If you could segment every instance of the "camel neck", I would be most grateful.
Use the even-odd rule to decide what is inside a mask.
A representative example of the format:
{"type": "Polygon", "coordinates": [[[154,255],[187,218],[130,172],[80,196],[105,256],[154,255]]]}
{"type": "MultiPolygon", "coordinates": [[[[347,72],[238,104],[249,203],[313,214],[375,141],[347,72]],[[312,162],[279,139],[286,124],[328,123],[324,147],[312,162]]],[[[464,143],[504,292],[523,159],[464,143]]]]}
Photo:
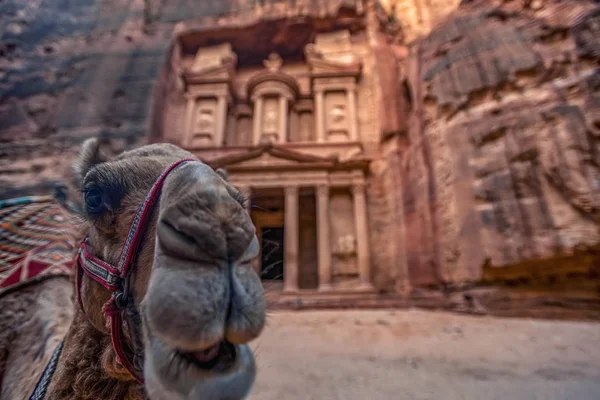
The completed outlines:
{"type": "Polygon", "coordinates": [[[145,399],[143,387],[135,381],[127,371],[115,361],[115,356],[109,336],[100,332],[94,328],[90,322],[83,318],[81,311],[77,309],[72,323],[65,337],[61,355],[46,397],[47,400],[58,400],[67,399],[80,400],[92,398],[111,400],[141,400],[145,399]]]}

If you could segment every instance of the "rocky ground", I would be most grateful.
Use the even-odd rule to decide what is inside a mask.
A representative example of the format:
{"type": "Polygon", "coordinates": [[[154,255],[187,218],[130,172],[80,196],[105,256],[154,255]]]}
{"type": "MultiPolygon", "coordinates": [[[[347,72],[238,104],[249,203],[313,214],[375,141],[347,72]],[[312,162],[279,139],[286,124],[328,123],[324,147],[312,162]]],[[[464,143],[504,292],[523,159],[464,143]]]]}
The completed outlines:
{"type": "Polygon", "coordinates": [[[600,399],[600,323],[590,323],[480,317],[421,311],[336,311],[276,312],[270,315],[265,333],[254,343],[259,369],[257,382],[250,400],[284,400],[291,399],[314,400],[437,399],[577,399],[600,399]]]}

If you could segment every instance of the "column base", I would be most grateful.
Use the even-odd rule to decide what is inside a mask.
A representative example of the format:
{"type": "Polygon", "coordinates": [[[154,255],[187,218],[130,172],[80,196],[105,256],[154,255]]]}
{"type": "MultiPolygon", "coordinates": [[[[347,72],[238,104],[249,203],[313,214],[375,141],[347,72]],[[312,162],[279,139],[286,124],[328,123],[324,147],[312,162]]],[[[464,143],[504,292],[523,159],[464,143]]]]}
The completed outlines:
{"type": "Polygon", "coordinates": [[[297,287],[284,287],[283,289],[283,293],[297,293],[299,292],[299,288],[297,287]]]}
{"type": "Polygon", "coordinates": [[[360,282],[356,288],[357,291],[374,291],[375,289],[375,288],[372,283],[368,282],[360,282]]]}
{"type": "Polygon", "coordinates": [[[331,284],[327,283],[328,284],[319,284],[318,289],[319,292],[328,292],[333,290],[333,286],[331,284]]]}

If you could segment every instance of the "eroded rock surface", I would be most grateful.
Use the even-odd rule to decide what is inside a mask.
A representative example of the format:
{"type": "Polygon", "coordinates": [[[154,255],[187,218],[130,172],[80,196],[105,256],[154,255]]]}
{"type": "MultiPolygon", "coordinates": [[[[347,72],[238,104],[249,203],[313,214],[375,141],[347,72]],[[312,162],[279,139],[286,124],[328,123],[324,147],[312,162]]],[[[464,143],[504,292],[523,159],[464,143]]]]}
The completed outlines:
{"type": "Polygon", "coordinates": [[[415,102],[410,128],[410,146],[406,152],[403,168],[406,229],[420,233],[407,246],[409,269],[424,282],[436,280],[459,282],[482,279],[482,271],[571,253],[576,249],[597,245],[600,241],[599,224],[600,220],[599,93],[600,69],[598,71],[600,11],[593,2],[581,1],[502,2],[468,1],[414,48],[409,65],[409,79],[415,102]],[[432,264],[436,266],[428,276],[426,268],[432,264]]]}

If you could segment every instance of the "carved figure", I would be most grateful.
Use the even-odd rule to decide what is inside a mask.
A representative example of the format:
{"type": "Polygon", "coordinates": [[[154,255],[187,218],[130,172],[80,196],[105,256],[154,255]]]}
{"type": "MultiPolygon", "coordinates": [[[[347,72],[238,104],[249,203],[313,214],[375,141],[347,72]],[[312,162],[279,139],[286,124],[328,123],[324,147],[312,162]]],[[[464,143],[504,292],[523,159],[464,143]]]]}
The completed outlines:
{"type": "Polygon", "coordinates": [[[269,72],[277,72],[281,69],[283,62],[282,58],[276,53],[271,53],[268,58],[268,59],[263,61],[263,65],[266,67],[269,72]]]}
{"type": "Polygon", "coordinates": [[[213,110],[207,109],[199,109],[196,124],[196,131],[200,133],[212,133],[213,128],[214,124],[214,119],[213,110]]]}

